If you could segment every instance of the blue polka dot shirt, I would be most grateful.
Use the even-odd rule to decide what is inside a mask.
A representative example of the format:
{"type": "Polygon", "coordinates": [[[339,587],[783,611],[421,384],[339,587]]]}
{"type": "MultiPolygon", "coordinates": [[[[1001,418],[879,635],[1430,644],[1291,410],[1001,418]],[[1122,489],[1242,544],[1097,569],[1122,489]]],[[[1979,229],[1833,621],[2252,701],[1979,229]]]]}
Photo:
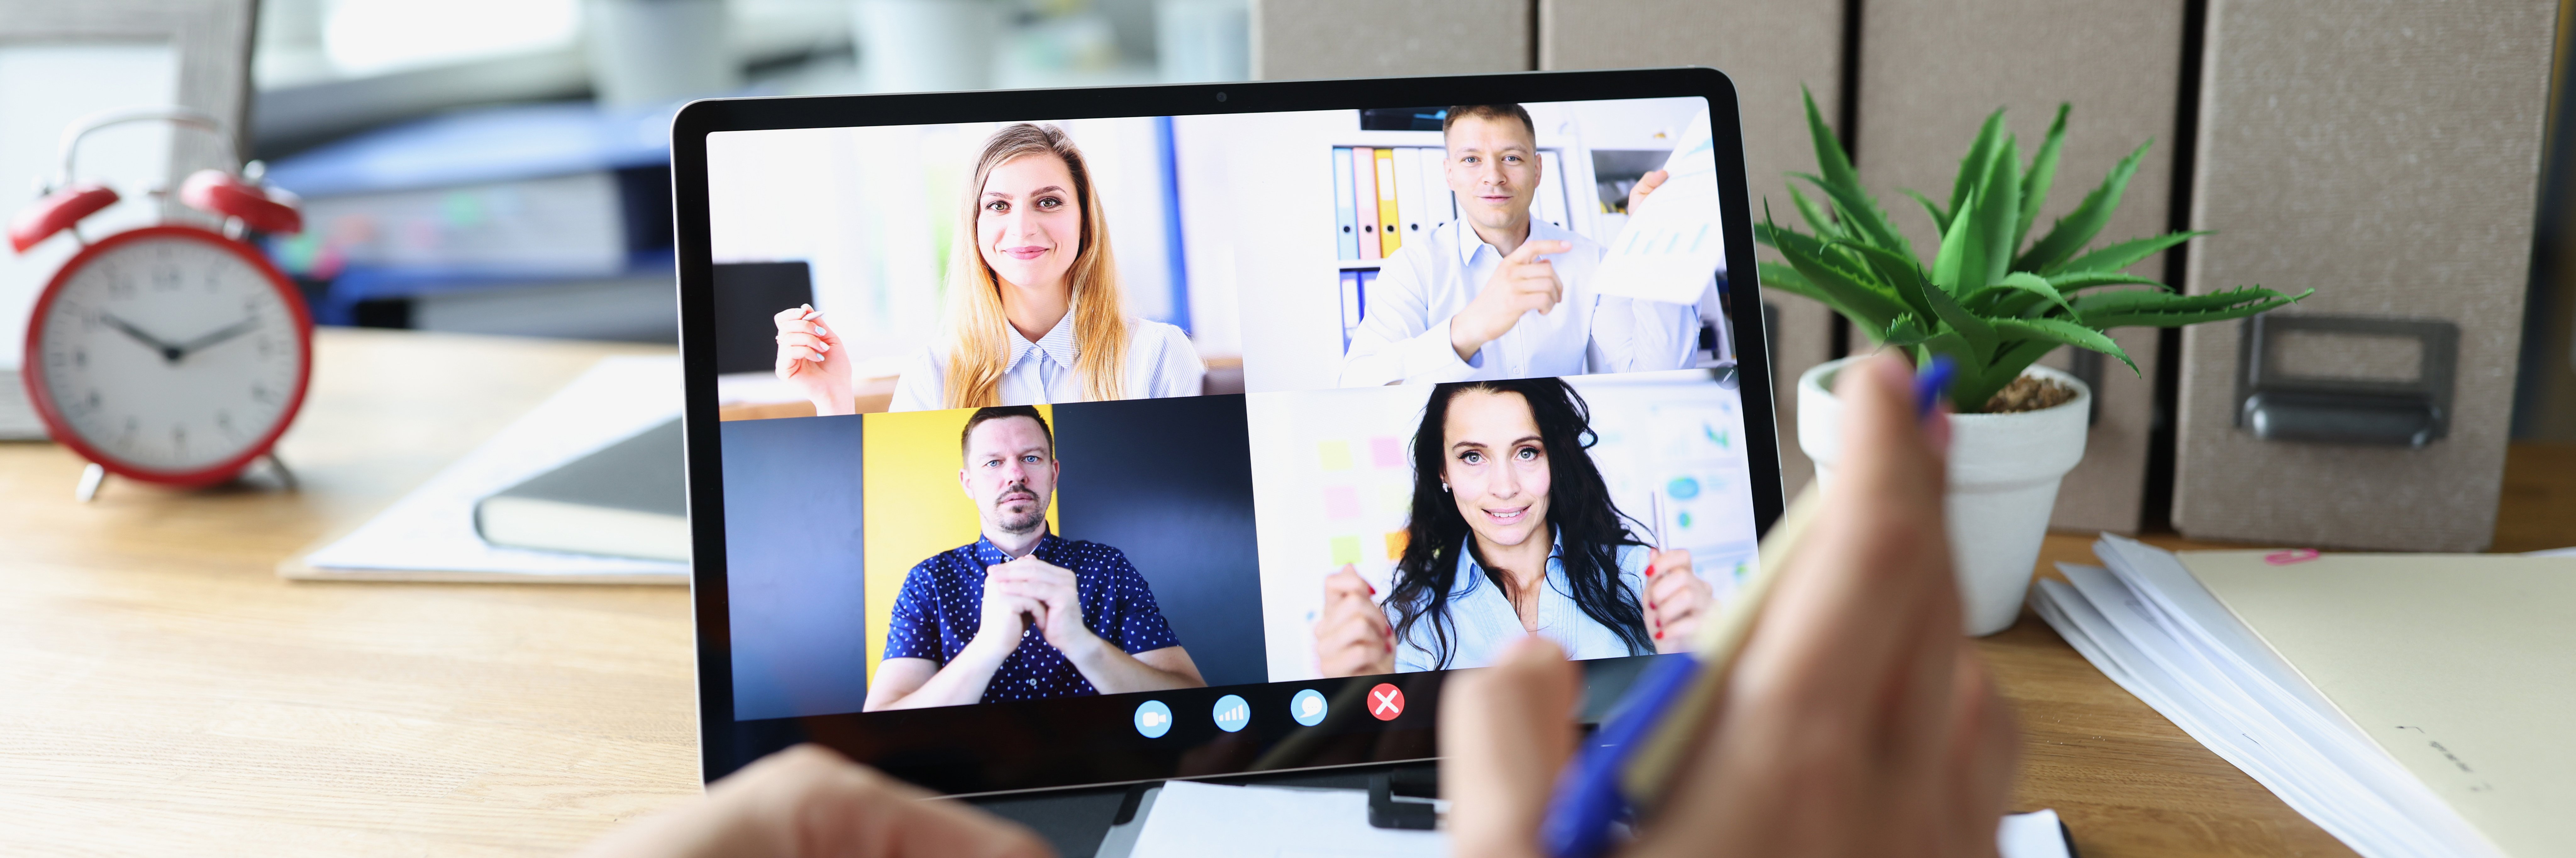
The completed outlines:
{"type": "MultiPolygon", "coordinates": [[[[986,538],[933,556],[911,569],[893,604],[884,658],[922,658],[945,666],[974,638],[980,627],[985,568],[1012,560],[986,538]]],[[[1040,560],[1075,572],[1084,623],[1095,635],[1131,654],[1179,645],[1144,578],[1118,549],[1093,542],[1068,540],[1046,533],[1032,552],[1040,560]]],[[[1096,688],[1033,626],[995,672],[979,702],[987,703],[1099,694],[1096,688]]]]}

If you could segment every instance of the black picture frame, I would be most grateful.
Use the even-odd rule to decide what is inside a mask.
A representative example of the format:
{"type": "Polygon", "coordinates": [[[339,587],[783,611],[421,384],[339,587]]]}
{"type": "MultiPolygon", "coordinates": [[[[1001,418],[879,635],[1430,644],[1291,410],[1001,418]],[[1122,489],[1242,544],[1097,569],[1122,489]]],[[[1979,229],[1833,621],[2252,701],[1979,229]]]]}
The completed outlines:
{"type": "MultiPolygon", "coordinates": [[[[1383,108],[1415,105],[1701,97],[1709,103],[1721,193],[1729,304],[1725,314],[1735,342],[1756,527],[1766,533],[1784,509],[1775,403],[1754,250],[1737,95],[1730,78],[1713,68],[1685,68],[847,96],[708,99],[687,104],[672,120],[671,153],[681,349],[685,380],[684,430],[694,555],[692,582],[697,648],[702,772],[711,782],[766,754],[803,741],[819,742],[904,779],[943,793],[963,795],[1433,759],[1441,672],[1216,687],[1173,692],[738,722],[734,717],[716,374],[714,268],[711,260],[706,136],[725,131],[1383,108]],[[1175,711],[1205,708],[1226,694],[1241,695],[1258,712],[1282,710],[1297,691],[1312,688],[1335,700],[1331,717],[1311,728],[1265,718],[1239,733],[1222,733],[1205,719],[1186,718],[1161,740],[1139,737],[1129,718],[1141,697],[1171,700],[1175,711]],[[1370,719],[1359,703],[1380,682],[1401,688],[1409,704],[1395,722],[1370,719]]],[[[1585,661],[1587,717],[1597,719],[1650,657],[1585,661]]]]}

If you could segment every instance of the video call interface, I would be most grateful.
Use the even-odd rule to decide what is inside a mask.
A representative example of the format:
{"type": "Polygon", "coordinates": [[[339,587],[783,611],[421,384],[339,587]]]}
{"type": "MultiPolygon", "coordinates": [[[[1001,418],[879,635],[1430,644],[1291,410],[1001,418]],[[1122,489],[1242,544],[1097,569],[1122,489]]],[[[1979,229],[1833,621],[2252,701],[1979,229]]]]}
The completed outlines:
{"type": "Polygon", "coordinates": [[[1753,567],[1756,536],[1707,102],[1675,98],[710,133],[707,148],[733,702],[738,722],[1113,695],[1141,739],[1262,724],[1407,722],[1404,676],[1486,665],[1525,633],[1551,638],[1577,660],[1677,652],[1753,567]]]}

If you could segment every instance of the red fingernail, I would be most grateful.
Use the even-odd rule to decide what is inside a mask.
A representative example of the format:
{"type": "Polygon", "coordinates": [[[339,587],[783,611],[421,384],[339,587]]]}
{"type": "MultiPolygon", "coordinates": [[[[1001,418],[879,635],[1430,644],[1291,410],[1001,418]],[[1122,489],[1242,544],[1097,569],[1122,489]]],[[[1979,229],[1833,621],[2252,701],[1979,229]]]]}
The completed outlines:
{"type": "Polygon", "coordinates": [[[1377,592],[1372,584],[1367,586],[1371,595],[1373,595],[1377,592]]]}
{"type": "Polygon", "coordinates": [[[1659,640],[1664,637],[1664,632],[1660,629],[1655,632],[1654,637],[1659,640]]]}

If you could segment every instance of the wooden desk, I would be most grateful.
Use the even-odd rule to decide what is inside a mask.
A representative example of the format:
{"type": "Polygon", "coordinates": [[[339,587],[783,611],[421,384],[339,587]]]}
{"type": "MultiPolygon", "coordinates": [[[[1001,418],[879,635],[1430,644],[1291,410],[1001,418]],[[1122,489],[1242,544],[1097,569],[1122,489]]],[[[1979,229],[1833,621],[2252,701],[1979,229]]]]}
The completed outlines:
{"type": "MultiPolygon", "coordinates": [[[[182,494],[111,480],[94,505],[71,500],[81,463],[52,444],[0,444],[0,809],[0,855],[33,852],[343,854],[561,853],[618,822],[698,794],[689,594],[679,587],[284,582],[273,568],[323,535],[359,521],[478,442],[602,356],[668,349],[330,329],[319,336],[313,397],[281,450],[305,484],[300,493],[248,487],[182,494]]],[[[2059,809],[2088,858],[2128,855],[2341,855],[2349,852],[2099,673],[2027,613],[2018,626],[1981,643],[2022,720],[2027,742],[2015,807],[2059,809]]],[[[2556,488],[2507,485],[2508,513],[2576,500],[2561,478],[2556,488]]],[[[2088,560],[2088,536],[2054,535],[2043,559],[2088,560]]]]}

